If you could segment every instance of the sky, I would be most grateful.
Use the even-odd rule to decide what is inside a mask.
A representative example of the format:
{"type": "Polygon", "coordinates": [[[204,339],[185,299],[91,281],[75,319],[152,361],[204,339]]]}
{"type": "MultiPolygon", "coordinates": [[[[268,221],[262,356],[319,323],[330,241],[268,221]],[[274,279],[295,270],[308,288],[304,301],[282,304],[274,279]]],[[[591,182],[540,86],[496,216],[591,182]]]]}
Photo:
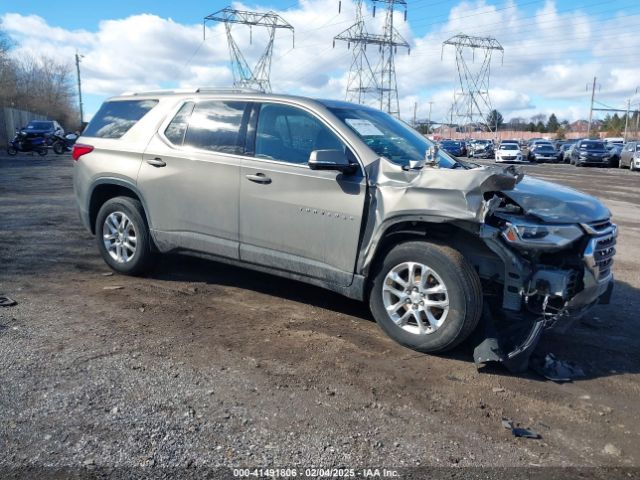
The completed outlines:
{"type": "MultiPolygon", "coordinates": [[[[354,1],[343,0],[340,13],[337,0],[273,0],[234,4],[199,0],[162,1],[141,0],[93,2],[26,0],[22,2],[3,2],[0,6],[0,26],[15,41],[14,55],[48,55],[73,66],[75,51],[83,55],[81,68],[85,113],[89,119],[107,97],[128,91],[207,86],[229,86],[233,83],[224,25],[210,23],[204,40],[202,18],[229,5],[242,10],[275,11],[295,28],[295,49],[289,31],[277,31],[270,79],[275,91],[315,97],[344,99],[352,53],[343,42],[333,46],[333,37],[354,23],[354,1]]],[[[395,60],[402,118],[412,119],[416,103],[418,119],[427,119],[431,103],[431,120],[447,121],[456,89],[460,89],[454,49],[441,47],[444,41],[457,34],[494,37],[504,48],[503,56],[497,52],[492,56],[489,92],[492,104],[507,120],[516,117],[528,120],[534,115],[555,113],[559,119],[572,121],[588,117],[592,81],[597,76],[596,107],[624,108],[630,99],[632,108],[640,108],[640,34],[640,0],[503,0],[407,0],[407,21],[399,10],[393,20],[398,30],[411,46],[410,54],[399,49],[395,60]]],[[[248,27],[233,26],[233,36],[251,66],[264,47],[265,33],[254,27],[250,44],[248,27]]],[[[368,32],[382,32],[384,3],[379,5],[373,18],[371,4],[364,0],[368,32]]],[[[480,67],[481,53],[464,52],[472,71],[480,67]]],[[[594,118],[602,118],[606,112],[594,112],[594,118]]]]}

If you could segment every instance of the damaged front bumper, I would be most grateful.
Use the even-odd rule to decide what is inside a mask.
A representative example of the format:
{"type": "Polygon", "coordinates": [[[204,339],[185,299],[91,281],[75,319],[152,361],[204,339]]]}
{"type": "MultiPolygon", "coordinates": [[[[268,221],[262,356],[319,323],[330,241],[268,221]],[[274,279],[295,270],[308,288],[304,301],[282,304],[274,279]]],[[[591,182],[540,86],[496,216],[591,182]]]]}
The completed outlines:
{"type": "Polygon", "coordinates": [[[501,258],[505,266],[504,290],[498,315],[487,306],[484,311],[482,334],[474,351],[475,363],[502,362],[509,370],[518,371],[526,369],[531,354],[545,329],[564,333],[591,308],[598,303],[609,304],[614,284],[613,274],[611,270],[615,251],[617,228],[611,223],[597,230],[588,225],[582,225],[589,237],[581,259],[583,264],[578,268],[560,268],[550,265],[532,264],[504,244],[500,239],[501,231],[484,223],[481,229],[481,236],[489,248],[501,258]]]}

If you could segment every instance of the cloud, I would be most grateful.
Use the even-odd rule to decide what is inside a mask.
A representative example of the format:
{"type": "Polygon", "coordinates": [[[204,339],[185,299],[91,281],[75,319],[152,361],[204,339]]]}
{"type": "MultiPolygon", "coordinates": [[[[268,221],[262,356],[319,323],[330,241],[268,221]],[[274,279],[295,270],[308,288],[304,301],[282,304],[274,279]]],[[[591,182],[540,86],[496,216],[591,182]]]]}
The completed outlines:
{"type": "MultiPolygon", "coordinates": [[[[395,26],[411,45],[410,55],[400,49],[395,56],[402,117],[412,118],[414,103],[418,103],[418,117],[426,118],[432,101],[432,119],[443,120],[449,117],[454,90],[460,89],[453,47],[442,48],[442,42],[460,32],[472,35],[493,35],[504,46],[504,59],[497,51],[492,58],[490,91],[493,104],[506,118],[558,111],[561,118],[572,120],[586,116],[589,98],[585,85],[597,75],[601,101],[622,106],[639,85],[640,67],[635,54],[640,48],[640,36],[634,35],[640,16],[625,12],[603,19],[578,9],[558,9],[554,1],[548,0],[532,11],[525,11],[512,1],[490,3],[485,0],[464,0],[453,6],[444,17],[432,16],[427,5],[408,6],[409,21],[404,23],[401,11],[394,18],[395,26]]],[[[208,24],[207,41],[202,41],[202,24],[182,24],[150,13],[100,22],[96,31],[68,30],[52,25],[39,16],[8,13],[0,17],[4,28],[19,45],[15,53],[44,54],[72,61],[76,50],[83,54],[83,86],[87,93],[107,96],[129,90],[154,89],[172,86],[229,86],[232,82],[225,32],[222,24],[208,24]]],[[[278,30],[273,56],[271,81],[275,91],[323,97],[343,98],[352,52],[343,41],[333,45],[333,37],[353,24],[355,7],[351,1],[343,0],[340,13],[335,0],[303,0],[296,6],[280,14],[295,27],[295,49],[290,32],[278,30]]],[[[234,24],[233,35],[250,65],[254,64],[264,48],[266,31],[254,27],[250,43],[249,28],[234,24]]],[[[370,10],[365,9],[368,31],[382,32],[384,12],[379,8],[375,19],[370,10]]],[[[472,62],[470,52],[464,52],[472,69],[477,68],[482,57],[478,50],[472,62]]],[[[375,62],[376,53],[373,47],[369,53],[375,62]]],[[[257,9],[237,4],[238,8],[257,9]]]]}

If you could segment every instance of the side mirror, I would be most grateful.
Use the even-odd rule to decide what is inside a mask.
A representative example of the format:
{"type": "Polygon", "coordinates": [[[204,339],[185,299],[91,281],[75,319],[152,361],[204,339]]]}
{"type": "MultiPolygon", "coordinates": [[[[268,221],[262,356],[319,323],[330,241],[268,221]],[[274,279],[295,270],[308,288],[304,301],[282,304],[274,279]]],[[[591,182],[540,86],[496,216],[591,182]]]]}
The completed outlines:
{"type": "Polygon", "coordinates": [[[315,150],[311,152],[308,162],[308,165],[311,170],[330,170],[339,171],[343,173],[353,173],[357,170],[357,166],[349,162],[343,150],[328,150],[315,150]]]}

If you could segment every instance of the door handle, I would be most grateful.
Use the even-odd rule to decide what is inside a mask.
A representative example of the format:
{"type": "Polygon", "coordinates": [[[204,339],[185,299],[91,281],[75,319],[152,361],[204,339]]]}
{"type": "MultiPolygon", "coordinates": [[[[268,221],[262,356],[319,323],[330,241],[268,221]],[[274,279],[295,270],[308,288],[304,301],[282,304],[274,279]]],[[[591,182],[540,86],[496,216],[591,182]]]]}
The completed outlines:
{"type": "Polygon", "coordinates": [[[166,166],[166,162],[164,162],[161,158],[155,157],[157,158],[146,160],[147,163],[152,166],[157,167],[162,167],[166,166]]]}
{"type": "Polygon", "coordinates": [[[258,173],[254,174],[247,174],[246,177],[249,180],[253,182],[263,184],[267,184],[271,183],[272,180],[263,173],[258,173]]]}

